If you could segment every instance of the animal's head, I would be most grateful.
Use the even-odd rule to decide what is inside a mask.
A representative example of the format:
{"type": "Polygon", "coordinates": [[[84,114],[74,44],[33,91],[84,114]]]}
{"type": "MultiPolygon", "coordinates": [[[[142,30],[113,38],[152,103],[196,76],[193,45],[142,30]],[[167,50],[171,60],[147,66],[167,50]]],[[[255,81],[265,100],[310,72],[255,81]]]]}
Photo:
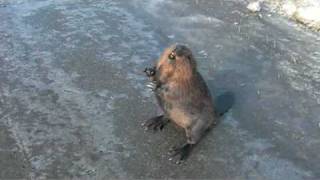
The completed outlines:
{"type": "Polygon", "coordinates": [[[157,67],[159,74],[161,80],[168,81],[172,80],[177,81],[181,81],[190,79],[196,71],[196,62],[194,58],[190,49],[184,45],[172,45],[164,50],[157,64],[157,67]]]}

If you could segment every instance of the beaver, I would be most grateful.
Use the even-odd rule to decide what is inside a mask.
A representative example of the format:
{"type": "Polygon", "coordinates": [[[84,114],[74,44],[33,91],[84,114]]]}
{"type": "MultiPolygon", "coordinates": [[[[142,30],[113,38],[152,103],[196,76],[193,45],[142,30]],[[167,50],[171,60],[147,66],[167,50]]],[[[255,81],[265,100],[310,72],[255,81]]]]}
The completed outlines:
{"type": "Polygon", "coordinates": [[[143,125],[146,129],[162,130],[165,125],[170,122],[174,122],[179,127],[183,128],[185,132],[187,141],[183,145],[171,149],[170,152],[171,156],[181,155],[179,156],[177,163],[179,163],[187,158],[191,150],[200,140],[207,131],[217,123],[217,117],[214,104],[213,104],[210,92],[203,78],[197,69],[197,63],[191,51],[186,45],[176,44],[165,49],[154,67],[145,69],[144,71],[151,82],[148,86],[153,90],[159,105],[163,112],[162,115],[148,119],[143,125]]]}

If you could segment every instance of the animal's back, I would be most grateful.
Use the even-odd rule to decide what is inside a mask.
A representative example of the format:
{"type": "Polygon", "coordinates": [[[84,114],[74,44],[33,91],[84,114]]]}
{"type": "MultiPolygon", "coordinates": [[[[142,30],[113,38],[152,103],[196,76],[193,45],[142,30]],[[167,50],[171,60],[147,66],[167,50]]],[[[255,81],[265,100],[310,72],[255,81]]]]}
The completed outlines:
{"type": "Polygon", "coordinates": [[[176,91],[177,97],[172,99],[168,99],[164,98],[161,101],[165,104],[169,104],[172,106],[169,108],[165,108],[171,120],[180,126],[186,128],[191,126],[201,121],[206,127],[210,125],[215,122],[214,109],[210,93],[206,84],[200,73],[196,72],[188,89],[178,89],[181,88],[187,88],[184,86],[176,86],[176,89],[171,89],[171,91],[176,91]]]}

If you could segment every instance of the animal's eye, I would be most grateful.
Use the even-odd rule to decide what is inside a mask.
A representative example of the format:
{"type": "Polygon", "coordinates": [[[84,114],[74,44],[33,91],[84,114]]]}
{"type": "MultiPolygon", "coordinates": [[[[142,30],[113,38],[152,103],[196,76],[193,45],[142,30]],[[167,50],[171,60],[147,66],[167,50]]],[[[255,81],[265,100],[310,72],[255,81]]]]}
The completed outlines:
{"type": "Polygon", "coordinates": [[[175,55],[172,51],[172,53],[170,53],[168,57],[170,61],[171,60],[175,60],[175,55]]]}

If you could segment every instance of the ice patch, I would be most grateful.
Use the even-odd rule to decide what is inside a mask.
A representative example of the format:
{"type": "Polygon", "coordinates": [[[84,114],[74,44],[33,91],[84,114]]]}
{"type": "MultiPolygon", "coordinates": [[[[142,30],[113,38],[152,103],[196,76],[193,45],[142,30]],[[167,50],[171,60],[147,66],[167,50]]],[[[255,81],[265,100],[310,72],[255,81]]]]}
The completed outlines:
{"type": "Polygon", "coordinates": [[[282,180],[283,178],[287,178],[293,180],[297,180],[314,177],[312,173],[309,171],[303,170],[291,163],[291,162],[273,157],[268,156],[270,155],[262,154],[254,154],[245,158],[243,162],[242,168],[246,175],[248,179],[254,179],[258,178],[259,179],[282,180]]]}
{"type": "Polygon", "coordinates": [[[200,14],[194,14],[196,15],[192,15],[179,18],[178,22],[186,23],[187,24],[192,23],[192,24],[196,23],[209,24],[221,25],[219,24],[224,22],[223,21],[219,19],[213,17],[207,16],[200,14]]]}

